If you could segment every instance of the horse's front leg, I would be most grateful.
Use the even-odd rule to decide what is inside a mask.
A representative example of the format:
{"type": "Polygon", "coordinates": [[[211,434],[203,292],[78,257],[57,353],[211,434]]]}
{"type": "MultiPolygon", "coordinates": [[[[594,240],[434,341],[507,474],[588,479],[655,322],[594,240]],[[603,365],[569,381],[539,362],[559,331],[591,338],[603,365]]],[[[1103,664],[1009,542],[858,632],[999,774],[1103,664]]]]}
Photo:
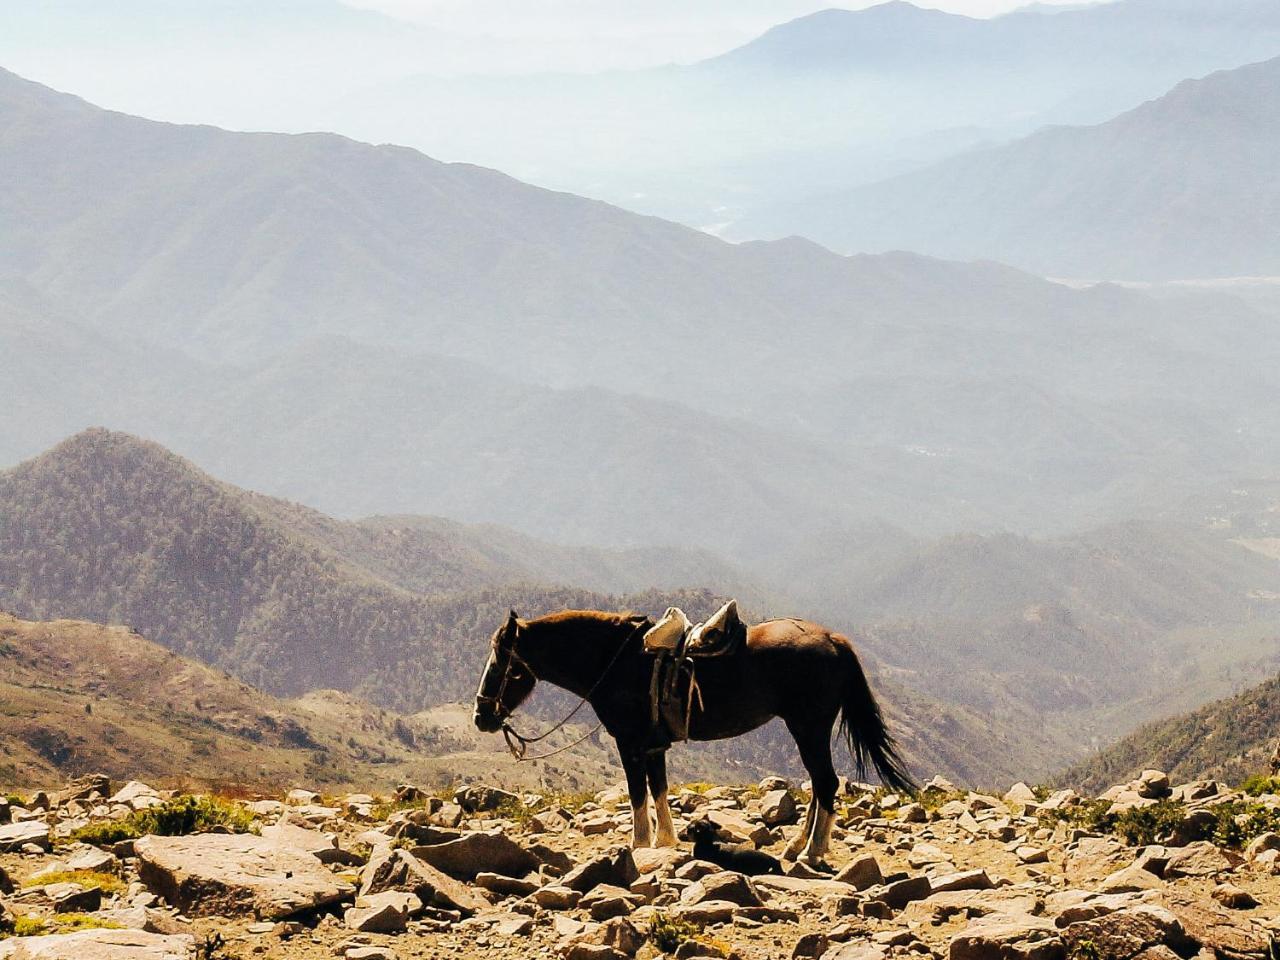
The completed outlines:
{"type": "Polygon", "coordinates": [[[648,847],[651,842],[651,826],[649,816],[646,774],[646,755],[643,750],[620,745],[619,750],[626,777],[633,818],[633,849],[648,847]]]}
{"type": "Polygon", "coordinates": [[[654,847],[674,847],[679,845],[668,801],[668,784],[665,757],[665,751],[653,751],[648,754],[646,760],[649,792],[653,799],[655,809],[657,826],[654,847]]]}

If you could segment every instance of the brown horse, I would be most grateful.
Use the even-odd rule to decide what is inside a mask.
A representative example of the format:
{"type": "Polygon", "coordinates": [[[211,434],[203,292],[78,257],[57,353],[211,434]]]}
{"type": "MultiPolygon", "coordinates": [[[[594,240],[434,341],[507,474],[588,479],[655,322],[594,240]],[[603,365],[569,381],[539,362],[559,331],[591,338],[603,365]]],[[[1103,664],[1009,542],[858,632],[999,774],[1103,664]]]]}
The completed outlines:
{"type": "MultiPolygon", "coordinates": [[[[695,704],[690,720],[689,739],[704,741],[736,737],[780,716],[794,739],[814,789],[803,829],[783,855],[815,863],[825,855],[829,842],[838,783],[829,745],[837,717],[861,778],[870,762],[887,786],[909,790],[912,785],[849,639],[811,622],[775,619],[747,628],[737,618],[735,607],[724,629],[745,631],[745,646],[737,653],[698,661],[697,676],[701,705],[695,704]]],[[[655,734],[651,722],[650,685],[653,657],[643,651],[642,636],[653,622],[637,614],[569,611],[523,621],[514,611],[492,637],[489,655],[476,697],[474,723],[484,733],[505,730],[510,716],[541,679],[588,701],[605,729],[615,738],[626,776],[633,814],[633,846],[649,846],[651,835],[647,795],[652,794],[656,809],[656,846],[674,846],[677,840],[667,801],[666,751],[670,742],[655,734]]]]}

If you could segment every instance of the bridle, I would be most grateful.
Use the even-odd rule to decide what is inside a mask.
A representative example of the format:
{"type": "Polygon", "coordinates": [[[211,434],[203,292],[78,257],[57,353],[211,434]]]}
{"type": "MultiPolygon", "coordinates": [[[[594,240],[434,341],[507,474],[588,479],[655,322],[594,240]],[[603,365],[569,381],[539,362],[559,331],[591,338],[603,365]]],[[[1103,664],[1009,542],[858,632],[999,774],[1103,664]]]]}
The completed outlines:
{"type": "Polygon", "coordinates": [[[504,727],[512,711],[505,707],[504,700],[507,688],[515,674],[513,667],[521,668],[536,681],[538,678],[530,666],[516,651],[514,637],[509,650],[503,651],[499,644],[497,635],[491,640],[491,654],[496,660],[500,653],[507,657],[497,692],[491,695],[477,692],[476,699],[477,705],[490,704],[495,714],[503,723],[504,727]]]}
{"type": "Polygon", "coordinates": [[[527,755],[529,745],[542,741],[567,725],[588,702],[620,658],[632,637],[651,626],[647,619],[636,623],[636,628],[624,638],[607,665],[588,691],[565,717],[541,734],[531,737],[522,736],[510,723],[511,711],[504,706],[503,697],[514,673],[513,666],[524,669],[535,682],[539,679],[528,662],[515,650],[516,636],[512,638],[510,649],[503,651],[499,644],[497,634],[490,642],[493,657],[505,652],[507,659],[497,692],[491,696],[477,692],[477,704],[492,704],[494,712],[501,722],[500,729],[510,753],[519,762],[547,759],[579,745],[594,736],[603,726],[603,721],[577,740],[546,753],[531,757],[527,755]]]}

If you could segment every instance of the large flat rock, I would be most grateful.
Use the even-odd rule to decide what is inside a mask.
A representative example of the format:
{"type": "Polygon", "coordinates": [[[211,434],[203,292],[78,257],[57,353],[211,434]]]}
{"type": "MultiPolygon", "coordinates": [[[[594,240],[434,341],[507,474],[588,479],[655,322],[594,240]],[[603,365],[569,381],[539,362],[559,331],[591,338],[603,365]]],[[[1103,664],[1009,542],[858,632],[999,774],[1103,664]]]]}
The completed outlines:
{"type": "Polygon", "coordinates": [[[17,938],[0,941],[0,960],[189,960],[192,954],[194,942],[192,937],[185,935],[166,936],[135,930],[82,930],[68,934],[17,938]]]}
{"type": "Polygon", "coordinates": [[[225,916],[252,914],[262,919],[278,919],[354,896],[354,887],[338,881],[315,857],[257,836],[207,834],[184,837],[144,837],[135,843],[140,878],[147,887],[190,916],[225,916]]]}

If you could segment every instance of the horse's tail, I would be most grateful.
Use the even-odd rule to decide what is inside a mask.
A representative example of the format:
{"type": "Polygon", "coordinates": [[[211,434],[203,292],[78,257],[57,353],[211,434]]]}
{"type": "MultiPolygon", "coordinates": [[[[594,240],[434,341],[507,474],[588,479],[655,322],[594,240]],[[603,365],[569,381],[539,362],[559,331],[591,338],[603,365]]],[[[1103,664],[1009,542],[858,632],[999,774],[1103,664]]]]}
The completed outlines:
{"type": "Polygon", "coordinates": [[[850,645],[843,648],[847,654],[839,726],[840,735],[848,744],[859,779],[865,779],[869,765],[874,767],[884,785],[896,790],[914,791],[916,786],[889,730],[857,656],[850,645]]]}

